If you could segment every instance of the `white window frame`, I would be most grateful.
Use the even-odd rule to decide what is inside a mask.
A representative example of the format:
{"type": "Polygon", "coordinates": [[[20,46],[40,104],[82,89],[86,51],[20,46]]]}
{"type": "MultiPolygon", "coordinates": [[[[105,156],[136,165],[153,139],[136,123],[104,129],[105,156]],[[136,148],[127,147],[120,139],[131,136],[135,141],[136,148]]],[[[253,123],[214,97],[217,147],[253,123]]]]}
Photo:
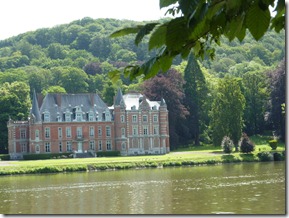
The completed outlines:
{"type": "Polygon", "coordinates": [[[20,139],[26,139],[26,129],[20,129],[20,139]]]}
{"type": "Polygon", "coordinates": [[[137,123],[137,115],[132,115],[132,121],[133,123],[137,123]]]}
{"type": "Polygon", "coordinates": [[[45,127],[45,138],[48,139],[50,138],[50,127],[45,127]]]}
{"type": "Polygon", "coordinates": [[[123,115],[120,116],[121,122],[122,123],[126,122],[125,121],[125,116],[123,115]]]}
{"type": "Polygon", "coordinates": [[[149,135],[149,131],[148,126],[143,126],[143,135],[149,135]]]}
{"type": "Polygon", "coordinates": [[[62,138],[62,128],[60,127],[58,127],[58,138],[62,138]]]}
{"type": "Polygon", "coordinates": [[[71,131],[71,127],[66,127],[66,138],[71,138],[72,136],[71,131]]]}
{"type": "Polygon", "coordinates": [[[94,137],[94,128],[95,127],[91,126],[89,128],[89,135],[90,137],[94,137]]]}
{"type": "Polygon", "coordinates": [[[78,138],[82,138],[83,136],[82,127],[77,127],[76,132],[77,139],[78,138]]]}
{"type": "Polygon", "coordinates": [[[111,137],[111,127],[110,126],[106,126],[106,137],[111,137]]]}
{"type": "Polygon", "coordinates": [[[112,147],[111,140],[107,140],[106,143],[106,149],[107,151],[111,151],[112,149],[112,147]]]}
{"type": "Polygon", "coordinates": [[[26,153],[27,151],[27,143],[21,143],[21,151],[22,153],[26,153]]]}
{"type": "Polygon", "coordinates": [[[98,129],[98,136],[101,137],[102,135],[102,126],[99,126],[98,129]]]}
{"type": "Polygon", "coordinates": [[[156,122],[154,123],[158,122],[158,115],[153,115],[153,122],[156,122]]]}
{"type": "Polygon", "coordinates": [[[45,151],[46,153],[50,153],[51,151],[51,146],[50,142],[45,142],[45,151]]]}
{"type": "Polygon", "coordinates": [[[59,152],[62,153],[63,152],[63,148],[61,140],[58,144],[59,146],[58,145],[59,149],[59,152]]]}
{"type": "Polygon", "coordinates": [[[66,144],[66,150],[67,152],[71,152],[72,150],[72,142],[71,141],[67,141],[66,144]]]}
{"type": "Polygon", "coordinates": [[[90,141],[89,142],[89,149],[91,150],[95,150],[95,142],[96,141],[92,140],[90,141]]]}
{"type": "Polygon", "coordinates": [[[102,140],[99,140],[98,143],[98,150],[101,151],[102,151],[102,140]]]}
{"type": "Polygon", "coordinates": [[[143,115],[143,122],[147,123],[148,121],[148,115],[143,115]]]}

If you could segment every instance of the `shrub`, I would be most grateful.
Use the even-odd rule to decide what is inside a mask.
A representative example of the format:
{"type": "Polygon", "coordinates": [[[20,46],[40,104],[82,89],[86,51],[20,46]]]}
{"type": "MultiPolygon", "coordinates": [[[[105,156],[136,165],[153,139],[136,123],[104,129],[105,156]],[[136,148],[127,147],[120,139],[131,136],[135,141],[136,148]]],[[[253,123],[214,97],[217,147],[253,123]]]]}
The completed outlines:
{"type": "Polygon", "coordinates": [[[49,153],[47,154],[27,154],[23,155],[23,159],[26,160],[38,160],[59,158],[65,158],[63,157],[67,158],[71,153],[49,153]]]}
{"type": "Polygon", "coordinates": [[[225,154],[226,153],[231,153],[233,152],[234,144],[232,140],[227,136],[224,136],[221,144],[222,148],[225,154]]]}
{"type": "Polygon", "coordinates": [[[0,157],[0,161],[3,160],[10,160],[10,155],[8,154],[1,154],[0,157]]]}
{"type": "Polygon", "coordinates": [[[273,155],[269,152],[261,152],[257,154],[257,155],[260,160],[261,161],[265,162],[266,161],[273,161],[274,159],[273,155]]]}
{"type": "Polygon", "coordinates": [[[120,151],[103,151],[101,152],[97,152],[97,157],[109,157],[116,156],[120,156],[120,151]]]}
{"type": "Polygon", "coordinates": [[[243,153],[250,153],[254,151],[255,149],[255,145],[250,140],[246,133],[243,133],[243,134],[241,138],[239,143],[240,145],[240,151],[243,153]]]}
{"type": "Polygon", "coordinates": [[[284,160],[284,158],[282,154],[278,152],[277,152],[273,153],[274,162],[275,161],[280,161],[284,160]]]}
{"type": "Polygon", "coordinates": [[[276,150],[277,146],[277,140],[273,139],[275,140],[270,140],[269,142],[269,146],[273,149],[271,150],[276,150]]]}

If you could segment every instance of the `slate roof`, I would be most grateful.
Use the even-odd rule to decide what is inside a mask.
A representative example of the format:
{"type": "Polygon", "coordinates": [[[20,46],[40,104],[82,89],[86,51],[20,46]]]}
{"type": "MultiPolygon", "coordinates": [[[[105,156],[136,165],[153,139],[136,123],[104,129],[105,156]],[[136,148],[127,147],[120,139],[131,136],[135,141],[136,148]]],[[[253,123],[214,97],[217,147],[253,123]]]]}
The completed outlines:
{"type": "MultiPolygon", "coordinates": [[[[49,112],[50,114],[50,122],[57,121],[57,117],[59,116],[63,119],[64,115],[66,111],[69,111],[73,113],[73,109],[74,111],[76,107],[81,107],[83,114],[91,112],[93,112],[94,115],[99,114],[104,114],[102,113],[109,109],[107,106],[97,94],[54,94],[50,93],[46,95],[40,108],[40,115],[44,114],[45,112],[49,112]]],[[[35,105],[33,105],[32,110],[33,112],[35,109],[35,105]]]]}
{"type": "MultiPolygon", "coordinates": [[[[140,105],[141,105],[144,98],[144,96],[142,94],[138,93],[129,93],[124,95],[123,94],[123,98],[126,106],[126,110],[132,110],[133,108],[133,106],[135,106],[135,110],[139,110],[140,105]]],[[[149,99],[145,98],[150,107],[151,110],[155,105],[157,111],[158,109],[159,111],[160,102],[158,101],[150,101],[149,99]]]]}

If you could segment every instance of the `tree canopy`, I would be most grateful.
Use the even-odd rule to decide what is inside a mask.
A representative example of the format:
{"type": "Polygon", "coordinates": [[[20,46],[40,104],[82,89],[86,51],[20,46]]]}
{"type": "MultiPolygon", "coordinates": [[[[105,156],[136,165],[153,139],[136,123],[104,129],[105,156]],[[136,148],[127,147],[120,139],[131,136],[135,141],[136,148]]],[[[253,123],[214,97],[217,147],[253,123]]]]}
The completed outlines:
{"type": "MultiPolygon", "coordinates": [[[[130,76],[132,79],[144,74],[145,78],[149,78],[157,74],[160,70],[165,72],[171,67],[173,59],[178,55],[186,58],[192,49],[196,56],[204,58],[205,54],[212,58],[215,54],[214,44],[220,45],[221,36],[224,36],[231,41],[237,37],[242,42],[246,35],[248,30],[255,40],[260,40],[268,30],[268,28],[273,29],[278,32],[285,28],[285,0],[245,0],[241,1],[231,0],[159,0],[160,4],[160,8],[168,7],[167,12],[176,18],[162,22],[153,22],[142,25],[124,28],[113,33],[110,37],[115,37],[124,36],[130,34],[136,34],[135,39],[135,44],[138,45],[146,35],[150,34],[148,44],[148,50],[157,49],[157,54],[141,65],[133,65],[127,66],[124,70],[124,74],[130,76]],[[274,11],[277,14],[270,13],[270,7],[274,7],[274,2],[277,2],[274,11]]],[[[119,77],[119,72],[115,71],[111,76],[117,78],[119,77]]]]}

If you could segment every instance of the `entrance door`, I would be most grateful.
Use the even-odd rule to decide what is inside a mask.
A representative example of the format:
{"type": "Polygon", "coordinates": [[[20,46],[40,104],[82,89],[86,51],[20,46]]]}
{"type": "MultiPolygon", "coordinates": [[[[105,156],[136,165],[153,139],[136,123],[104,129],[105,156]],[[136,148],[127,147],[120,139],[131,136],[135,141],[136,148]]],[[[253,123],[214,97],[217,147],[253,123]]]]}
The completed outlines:
{"type": "Polygon", "coordinates": [[[82,142],[78,142],[78,153],[82,153],[83,151],[83,146],[82,142]]]}

